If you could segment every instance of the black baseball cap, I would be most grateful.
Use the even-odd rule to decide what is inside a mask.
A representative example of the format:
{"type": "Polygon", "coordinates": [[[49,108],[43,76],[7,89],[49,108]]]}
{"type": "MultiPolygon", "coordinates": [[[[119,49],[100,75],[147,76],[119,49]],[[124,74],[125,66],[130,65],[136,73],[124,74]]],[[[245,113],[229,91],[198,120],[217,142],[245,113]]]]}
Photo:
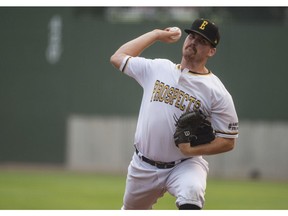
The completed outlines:
{"type": "Polygon", "coordinates": [[[189,29],[185,29],[184,31],[189,34],[192,32],[198,33],[199,34],[205,38],[215,47],[219,44],[220,38],[219,30],[217,26],[212,22],[210,20],[201,18],[202,19],[196,19],[192,24],[191,28],[189,29]]]}

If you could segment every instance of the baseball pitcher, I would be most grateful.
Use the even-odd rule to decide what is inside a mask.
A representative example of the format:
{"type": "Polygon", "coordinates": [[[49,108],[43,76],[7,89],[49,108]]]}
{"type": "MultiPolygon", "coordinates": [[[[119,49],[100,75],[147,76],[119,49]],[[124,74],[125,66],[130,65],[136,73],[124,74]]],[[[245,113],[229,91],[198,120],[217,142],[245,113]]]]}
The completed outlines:
{"type": "Polygon", "coordinates": [[[207,176],[209,170],[207,161],[201,156],[218,154],[232,150],[238,136],[238,119],[232,97],[219,79],[206,65],[207,61],[216,54],[216,48],[220,40],[219,28],[208,19],[197,19],[192,24],[191,28],[185,29],[187,35],[183,45],[181,62],[178,64],[162,58],[152,59],[141,57],[141,53],[156,42],[173,43],[177,41],[181,32],[167,28],[163,30],[156,29],[146,33],[124,44],[112,55],[110,60],[112,64],[123,73],[135,79],[143,89],[143,94],[134,141],[135,151],[128,169],[125,192],[122,209],[152,209],[157,200],[167,192],[176,198],[176,205],[178,209],[200,209],[204,207],[207,176]]]}

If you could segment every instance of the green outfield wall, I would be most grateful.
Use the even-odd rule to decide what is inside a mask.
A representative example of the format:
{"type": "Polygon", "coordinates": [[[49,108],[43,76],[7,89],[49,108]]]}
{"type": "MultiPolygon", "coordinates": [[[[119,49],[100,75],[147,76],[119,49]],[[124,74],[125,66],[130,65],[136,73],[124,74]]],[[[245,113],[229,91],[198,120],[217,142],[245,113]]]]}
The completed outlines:
{"type": "MultiPolygon", "coordinates": [[[[125,42],[155,28],[164,28],[168,26],[178,26],[183,29],[190,26],[190,22],[165,21],[161,22],[113,22],[106,19],[102,9],[94,8],[94,13],[80,13],[77,8],[61,7],[32,8],[26,7],[18,8],[0,7],[0,149],[0,162],[5,163],[13,162],[46,163],[64,164],[66,160],[67,144],[67,123],[70,116],[77,115],[111,117],[109,116],[133,117],[137,116],[141,98],[142,90],[135,81],[118,72],[110,63],[109,59],[115,50],[125,42]]],[[[209,63],[209,67],[223,82],[233,96],[240,121],[288,122],[288,107],[287,94],[288,90],[287,51],[288,24],[284,22],[256,22],[247,20],[244,22],[220,21],[221,39],[216,55],[209,63]]],[[[158,57],[170,59],[179,64],[181,57],[181,50],[184,37],[177,44],[165,44],[157,43],[144,52],[143,56],[154,58],[158,57]]]]}

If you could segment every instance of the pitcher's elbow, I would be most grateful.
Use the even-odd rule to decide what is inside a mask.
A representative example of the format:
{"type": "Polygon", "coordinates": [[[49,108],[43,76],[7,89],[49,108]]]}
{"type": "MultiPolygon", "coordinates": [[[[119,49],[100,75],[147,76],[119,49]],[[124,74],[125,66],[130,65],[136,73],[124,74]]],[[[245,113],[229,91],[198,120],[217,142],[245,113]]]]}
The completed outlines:
{"type": "Polygon", "coordinates": [[[118,69],[119,69],[121,65],[124,58],[125,58],[125,54],[116,52],[116,53],[113,54],[110,58],[110,63],[115,67],[118,69]]]}
{"type": "Polygon", "coordinates": [[[230,151],[234,149],[235,148],[236,140],[234,139],[230,139],[230,143],[229,141],[226,146],[228,152],[229,151],[230,151]]]}

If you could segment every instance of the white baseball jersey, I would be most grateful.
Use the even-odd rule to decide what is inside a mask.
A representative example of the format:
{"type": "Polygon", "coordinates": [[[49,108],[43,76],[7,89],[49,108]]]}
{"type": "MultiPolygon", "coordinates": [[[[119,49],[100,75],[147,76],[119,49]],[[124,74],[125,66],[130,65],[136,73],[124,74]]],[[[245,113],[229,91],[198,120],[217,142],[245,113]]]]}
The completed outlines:
{"type": "Polygon", "coordinates": [[[175,145],[173,137],[175,130],[175,122],[173,115],[179,116],[184,112],[197,108],[201,109],[211,122],[217,136],[229,138],[238,138],[238,119],[234,105],[233,100],[231,96],[217,76],[210,72],[207,74],[200,74],[192,72],[187,69],[181,70],[180,66],[166,59],[148,59],[141,57],[133,57],[127,56],[123,61],[120,70],[129,76],[134,78],[142,87],[144,91],[135,135],[135,145],[142,154],[152,160],[166,162],[176,161],[185,158],[185,157],[175,145]]]}

